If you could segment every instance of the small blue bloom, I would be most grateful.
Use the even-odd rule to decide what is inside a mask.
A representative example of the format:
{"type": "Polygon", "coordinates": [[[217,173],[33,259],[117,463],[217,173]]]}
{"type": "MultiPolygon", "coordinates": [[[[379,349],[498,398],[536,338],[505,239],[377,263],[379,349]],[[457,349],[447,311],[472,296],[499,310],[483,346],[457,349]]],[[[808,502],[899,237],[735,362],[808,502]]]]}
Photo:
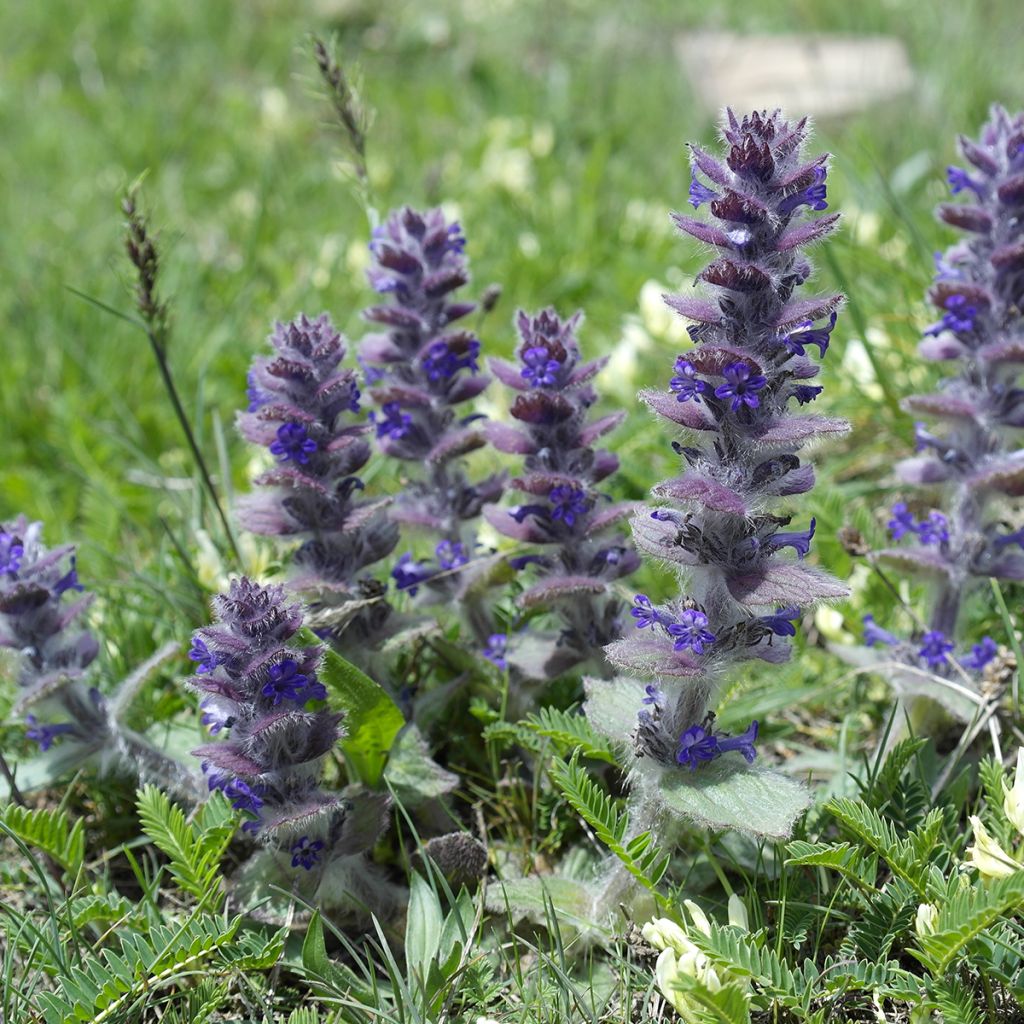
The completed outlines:
{"type": "Polygon", "coordinates": [[[392,570],[391,575],[395,582],[398,589],[408,591],[411,597],[416,595],[420,585],[434,575],[434,571],[429,567],[414,560],[411,552],[405,552],[400,558],[392,570]]]}
{"type": "Polygon", "coordinates": [[[752,368],[746,362],[738,361],[725,367],[722,374],[726,382],[715,389],[715,396],[722,399],[731,398],[731,410],[735,412],[745,405],[751,408],[757,408],[761,402],[756,394],[766,386],[767,380],[763,375],[752,375],[752,368]]]}
{"type": "Polygon", "coordinates": [[[1018,530],[995,538],[993,544],[997,550],[1012,544],[1016,544],[1024,549],[1024,527],[1018,530]]]}
{"type": "MultiPolygon", "coordinates": [[[[806,356],[806,346],[813,345],[818,347],[820,357],[824,356],[828,348],[830,336],[837,322],[837,312],[831,312],[827,327],[815,329],[810,329],[789,333],[782,338],[783,344],[793,355],[806,356]]],[[[806,320],[801,326],[810,327],[814,321],[806,320]]]]}
{"type": "Polygon", "coordinates": [[[676,759],[679,764],[693,771],[702,763],[712,761],[724,753],[735,750],[741,752],[748,763],[752,763],[756,757],[755,743],[758,733],[758,722],[754,720],[743,734],[733,737],[722,734],[716,735],[712,729],[713,716],[709,716],[702,724],[692,726],[682,734],[676,759]]]}
{"type": "Polygon", "coordinates": [[[483,652],[484,657],[504,672],[507,668],[507,649],[508,639],[505,634],[495,633],[489,636],[483,652]]]}
{"type": "Polygon", "coordinates": [[[701,183],[696,176],[696,174],[692,174],[691,183],[689,189],[689,201],[695,210],[705,203],[718,198],[718,193],[701,183]]]}
{"type": "Polygon", "coordinates": [[[286,699],[303,703],[310,698],[305,692],[310,682],[309,678],[298,671],[298,664],[292,659],[287,659],[269,668],[269,680],[262,688],[262,694],[270,699],[275,707],[286,699]]]}
{"type": "Polygon", "coordinates": [[[681,650],[688,649],[698,655],[703,654],[706,646],[713,644],[716,640],[716,636],[706,628],[708,624],[708,619],[705,613],[697,610],[687,610],[681,614],[678,621],[667,626],[667,631],[674,641],[674,650],[681,650]]]}
{"type": "Polygon", "coordinates": [[[402,412],[398,402],[388,402],[383,405],[381,411],[383,415],[378,418],[378,413],[371,411],[369,415],[370,422],[375,425],[377,438],[387,437],[393,440],[399,440],[408,434],[412,420],[411,415],[402,412]]]}
{"type": "Polygon", "coordinates": [[[972,190],[980,199],[983,194],[982,186],[976,182],[961,168],[954,166],[948,166],[946,174],[948,183],[952,194],[957,194],[965,190],[972,190]]]}
{"type": "Polygon", "coordinates": [[[936,273],[936,281],[962,280],[963,276],[963,272],[956,266],[946,261],[944,255],[941,251],[934,251],[933,257],[936,273]]]}
{"type": "Polygon", "coordinates": [[[658,688],[656,684],[647,684],[645,687],[645,696],[642,700],[642,704],[659,708],[663,707],[664,697],[662,691],[658,688]]]}
{"type": "Polygon", "coordinates": [[[0,573],[15,577],[20,567],[24,552],[23,544],[12,534],[5,532],[0,532],[0,573]]]}
{"type": "Polygon", "coordinates": [[[476,357],[481,349],[477,340],[469,340],[464,353],[460,354],[454,351],[445,340],[439,340],[430,345],[422,361],[423,367],[430,381],[446,380],[451,378],[464,368],[475,372],[478,368],[476,357]]]}
{"type": "Polygon", "coordinates": [[[208,709],[202,711],[200,718],[201,724],[207,727],[211,735],[215,735],[223,729],[230,729],[234,724],[235,720],[233,716],[228,715],[221,709],[217,707],[211,697],[200,702],[200,709],[208,709]]]}
{"type": "Polygon", "coordinates": [[[669,381],[669,388],[677,397],[677,401],[684,402],[691,400],[699,402],[701,394],[706,393],[709,389],[709,385],[704,381],[696,377],[696,367],[689,361],[682,356],[678,356],[674,366],[675,374],[669,381]]]}
{"type": "Polygon", "coordinates": [[[447,571],[469,563],[469,556],[463,543],[449,540],[443,540],[435,547],[435,554],[442,569],[447,571]]]}
{"type": "Polygon", "coordinates": [[[892,539],[898,540],[908,534],[917,532],[918,524],[905,503],[899,502],[893,505],[891,513],[892,517],[887,524],[892,539]]]}
{"type": "Polygon", "coordinates": [[[197,632],[192,638],[192,646],[188,654],[189,659],[199,663],[196,670],[197,674],[205,674],[214,671],[223,661],[223,656],[211,650],[197,632]]]}
{"type": "Polygon", "coordinates": [[[557,360],[551,357],[549,349],[543,346],[533,346],[528,348],[522,353],[521,358],[524,365],[519,374],[534,388],[551,387],[557,384],[559,372],[562,364],[557,360]]]}
{"type": "Polygon", "coordinates": [[[951,294],[944,300],[943,307],[946,311],[939,322],[928,327],[924,333],[928,335],[935,335],[944,330],[961,333],[967,333],[974,329],[978,310],[976,306],[972,305],[966,297],[960,294],[951,294]]]}
{"type": "Polygon", "coordinates": [[[559,485],[550,490],[549,499],[552,503],[551,516],[552,520],[559,520],[569,527],[573,527],[577,519],[585,515],[591,506],[585,490],[569,485],[559,485]]]}
{"type": "Polygon", "coordinates": [[[889,646],[895,645],[899,642],[896,636],[876,624],[873,614],[866,614],[863,618],[863,630],[864,641],[867,646],[872,647],[880,643],[889,646]]]}
{"type": "Polygon", "coordinates": [[[301,867],[308,871],[312,869],[320,860],[320,852],[324,847],[324,841],[320,839],[310,840],[308,836],[304,835],[292,845],[290,850],[292,854],[291,867],[301,867]]]}
{"type": "Polygon", "coordinates": [[[927,545],[936,544],[936,545],[948,543],[950,539],[948,528],[948,521],[945,515],[937,511],[932,511],[927,518],[919,523],[916,530],[922,544],[927,545]]]}
{"type": "Polygon", "coordinates": [[[255,412],[264,405],[272,401],[272,396],[258,387],[255,381],[254,374],[251,369],[247,375],[247,396],[249,401],[248,408],[248,412],[255,412]]]}
{"type": "Polygon", "coordinates": [[[271,443],[269,447],[270,452],[276,456],[280,462],[286,462],[290,460],[300,464],[307,464],[309,460],[309,454],[317,450],[318,446],[315,440],[308,437],[306,428],[299,423],[289,422],[279,427],[277,431],[277,440],[271,443]]]}
{"type": "Polygon", "coordinates": [[[25,732],[26,738],[38,743],[41,752],[49,750],[58,736],[75,733],[74,725],[68,723],[48,724],[39,724],[35,716],[30,714],[25,717],[28,727],[25,732]]]}
{"type": "Polygon", "coordinates": [[[802,385],[798,385],[794,387],[791,397],[795,397],[800,405],[804,405],[814,401],[823,390],[822,386],[802,385]]]}
{"type": "Polygon", "coordinates": [[[929,667],[935,668],[944,664],[946,660],[946,655],[953,651],[954,645],[951,641],[947,640],[943,632],[938,630],[934,630],[926,633],[922,639],[922,646],[918,653],[929,667]]]}
{"type": "Polygon", "coordinates": [[[773,615],[763,616],[758,619],[774,634],[780,636],[796,636],[796,630],[795,621],[799,619],[801,614],[800,609],[796,607],[783,607],[777,609],[773,615]]]}
{"type": "Polygon", "coordinates": [[[70,560],[70,566],[69,571],[54,584],[53,590],[56,595],[60,595],[69,590],[80,592],[84,591],[84,587],[79,581],[77,573],[77,559],[76,555],[72,554],[70,560]]]}
{"type": "Polygon", "coordinates": [[[812,210],[821,211],[827,209],[825,180],[827,175],[826,167],[820,166],[815,169],[815,179],[813,184],[783,199],[777,208],[779,215],[784,216],[791,213],[802,205],[808,205],[812,210]]]}
{"type": "Polygon", "coordinates": [[[960,664],[965,667],[977,671],[982,671],[988,663],[992,661],[998,654],[998,649],[996,643],[991,637],[985,636],[980,643],[973,645],[970,654],[960,659],[960,664]]]}
{"type": "Polygon", "coordinates": [[[634,598],[634,604],[630,613],[636,620],[635,626],[640,629],[651,627],[665,623],[661,612],[653,606],[646,594],[637,594],[634,598]]]}
{"type": "Polygon", "coordinates": [[[802,559],[808,555],[816,527],[816,519],[812,518],[808,529],[803,531],[778,532],[770,539],[770,546],[772,550],[777,550],[787,546],[793,547],[797,554],[798,558],[802,559]]]}

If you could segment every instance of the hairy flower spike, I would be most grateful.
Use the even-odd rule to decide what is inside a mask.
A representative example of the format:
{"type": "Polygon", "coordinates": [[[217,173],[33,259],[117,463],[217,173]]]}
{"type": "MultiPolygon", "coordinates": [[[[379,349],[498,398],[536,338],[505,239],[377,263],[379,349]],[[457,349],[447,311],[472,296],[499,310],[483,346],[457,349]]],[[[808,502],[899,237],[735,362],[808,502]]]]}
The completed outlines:
{"type": "Polygon", "coordinates": [[[582,362],[576,334],[583,313],[563,321],[552,308],[534,316],[519,312],[515,321],[520,339],[517,364],[491,359],[493,373],[517,394],[510,413],[518,425],[488,424],[487,436],[495,447],[524,457],[523,474],[512,484],[531,499],[508,509],[488,507],[484,515],[496,529],[515,540],[543,546],[545,554],[528,558],[539,570],[539,579],[520,596],[522,607],[551,606],[563,627],[544,663],[529,670],[553,675],[593,656],[621,631],[622,602],[613,594],[610,584],[634,571],[639,560],[616,524],[633,510],[630,504],[613,505],[597,486],[618,469],[618,461],[612,453],[594,447],[594,442],[620,423],[621,414],[591,418],[590,412],[598,397],[590,383],[607,360],[582,362]]]}
{"type": "MultiPolygon", "coordinates": [[[[475,309],[475,305],[454,299],[454,293],[469,281],[464,238],[459,223],[449,222],[439,208],[420,213],[407,207],[395,212],[375,231],[369,246],[372,260],[368,275],[371,286],[389,301],[364,310],[364,317],[383,331],[365,336],[360,347],[360,360],[366,368],[370,395],[381,411],[369,414],[384,453],[419,469],[397,497],[391,511],[395,521],[424,528],[471,551],[475,544],[467,524],[478,516],[483,505],[501,496],[505,476],[499,472],[474,483],[468,478],[462,457],[485,443],[480,417],[463,413],[464,404],[484,391],[490,379],[479,372],[480,341],[468,330],[455,325],[475,309]]],[[[533,368],[543,376],[547,370],[542,366],[533,368]]]]}
{"type": "Polygon", "coordinates": [[[205,744],[194,750],[211,789],[221,789],[235,807],[249,815],[244,829],[259,835],[269,845],[293,855],[292,865],[312,869],[319,853],[337,831],[346,813],[344,801],[320,788],[320,764],[339,739],[338,716],[309,704],[326,698],[326,690],[315,675],[322,653],[321,647],[295,647],[294,638],[303,621],[299,605],[287,603],[282,586],[262,586],[246,578],[233,580],[227,593],[214,598],[215,623],[194,633],[192,650],[201,654],[209,668],[192,676],[187,685],[203,697],[204,719],[214,734],[223,730],[231,735],[225,740],[205,744]]]}
{"type": "MultiPolygon", "coordinates": [[[[960,137],[960,149],[969,168],[949,167],[947,174],[950,188],[960,201],[939,206],[939,218],[964,232],[964,238],[936,257],[936,274],[929,296],[942,318],[926,329],[919,350],[923,358],[944,363],[950,371],[935,394],[910,396],[904,403],[906,410],[936,421],[934,428],[917,421],[914,430],[916,455],[899,463],[896,471],[907,484],[927,487],[930,495],[939,489],[943,506],[917,521],[902,502],[894,506],[890,531],[901,547],[877,555],[928,577],[933,597],[923,644],[898,642],[888,654],[908,664],[926,663],[937,675],[955,672],[946,655],[952,651],[966,597],[988,578],[1024,581],[1024,556],[1015,547],[1016,532],[1004,522],[1006,499],[1024,496],[1024,455],[1015,432],[1024,426],[1024,390],[1018,384],[1024,356],[1024,187],[1024,117],[994,105],[977,141],[960,137]]],[[[963,668],[980,673],[994,654],[994,643],[987,638],[958,660],[963,668]]],[[[948,695],[935,687],[935,698],[948,701],[948,695]]]]}
{"type": "Polygon", "coordinates": [[[683,474],[656,485],[652,495],[667,505],[638,513],[632,527],[639,550],[677,566],[685,587],[682,596],[657,609],[645,595],[638,595],[631,613],[638,628],[608,649],[608,657],[628,674],[657,671],[659,687],[637,712],[636,752],[669,772],[683,767],[699,776],[701,766],[736,751],[752,762],[758,723],[736,738],[714,732],[710,708],[726,671],[746,659],[783,662],[805,608],[846,593],[840,583],[805,565],[816,526],[786,532],[791,517],[771,511],[773,504],[812,489],[814,473],[798,454],[806,441],[846,431],[845,421],[793,412],[793,408],[815,400],[823,389],[809,382],[821,369],[808,355],[827,356],[842,295],[798,296],[812,272],[802,248],[824,238],[835,227],[837,216],[813,217],[826,207],[827,157],[805,158],[806,121],[789,122],[778,112],[755,112],[739,120],[730,110],[723,128],[727,150],[723,160],[693,146],[692,206],[711,208],[707,221],[674,214],[678,228],[714,250],[712,261],[698,276],[704,295],[666,296],[667,304],[689,320],[694,347],[677,357],[667,393],[652,391],[640,395],[656,414],[687,433],[673,448],[683,457],[683,474]]]}
{"type": "MultiPolygon", "coordinates": [[[[343,619],[364,637],[374,637],[389,615],[385,602],[366,600],[374,584],[364,570],[394,549],[398,529],[385,518],[383,500],[356,500],[363,486],[357,474],[370,457],[371,448],[365,437],[369,429],[362,415],[356,372],[341,366],[346,345],[325,314],[313,320],[303,315],[288,324],[277,324],[270,340],[272,355],[256,357],[249,372],[250,409],[238,415],[239,431],[252,443],[266,447],[278,463],[254,481],[265,491],[240,502],[239,520],[255,533],[303,540],[294,557],[297,588],[331,592],[330,605],[359,609],[343,619]]],[[[396,423],[390,420],[387,429],[397,430],[396,423]]]]}

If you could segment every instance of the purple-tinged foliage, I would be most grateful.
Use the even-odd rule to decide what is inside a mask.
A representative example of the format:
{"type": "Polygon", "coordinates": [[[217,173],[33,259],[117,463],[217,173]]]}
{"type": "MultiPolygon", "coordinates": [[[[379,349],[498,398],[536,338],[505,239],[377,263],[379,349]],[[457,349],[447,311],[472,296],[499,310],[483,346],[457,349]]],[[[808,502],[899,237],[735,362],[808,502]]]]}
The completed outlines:
{"type": "Polygon", "coordinates": [[[421,527],[472,550],[472,531],[465,525],[478,516],[484,504],[495,501],[503,493],[504,475],[498,472],[474,484],[467,477],[461,457],[485,444],[479,416],[466,413],[464,404],[482,393],[491,378],[479,372],[480,342],[470,330],[455,325],[476,308],[474,304],[455,300],[452,293],[470,281],[461,226],[447,221],[440,208],[421,213],[407,207],[395,212],[374,233],[370,245],[372,263],[368,273],[370,285],[388,301],[363,311],[366,319],[383,330],[366,336],[360,347],[360,360],[366,369],[372,399],[380,408],[369,415],[384,453],[404,462],[412,470],[391,508],[391,516],[400,523],[421,527]]]}
{"type": "Polygon", "coordinates": [[[229,732],[229,738],[203,745],[192,752],[199,758],[209,789],[220,789],[247,818],[244,828],[274,848],[292,856],[293,866],[311,869],[324,847],[334,844],[346,815],[346,802],[320,788],[321,763],[340,739],[339,716],[315,704],[327,696],[315,673],[323,652],[319,646],[296,646],[293,640],[303,621],[299,605],[288,602],[282,586],[262,586],[246,578],[232,580],[229,591],[214,598],[215,623],[195,631],[190,655],[200,668],[187,684],[202,696],[203,720],[212,733],[229,732]]]}
{"type": "Polygon", "coordinates": [[[93,600],[93,595],[84,593],[78,579],[73,545],[49,549],[42,542],[42,523],[29,523],[23,515],[9,524],[0,524],[0,646],[16,650],[20,656],[16,677],[20,693],[15,709],[20,713],[31,707],[41,712],[26,715],[27,737],[45,751],[58,742],[71,742],[95,750],[109,740],[112,729],[105,702],[98,689],[85,685],[87,671],[99,652],[98,642],[91,632],[79,625],[81,617],[93,600]],[[58,715],[63,721],[49,721],[58,715]]]}
{"type": "Polygon", "coordinates": [[[598,397],[590,382],[607,360],[582,362],[576,332],[582,320],[582,312],[564,321],[550,308],[533,317],[520,310],[515,321],[520,338],[516,364],[493,358],[489,364],[497,377],[517,393],[510,412],[519,425],[488,424],[487,437],[497,449],[523,456],[523,473],[511,483],[527,500],[506,510],[492,505],[484,515],[496,529],[515,540],[541,546],[544,553],[531,559],[539,577],[519,598],[523,608],[550,607],[557,612],[562,629],[545,669],[555,674],[589,658],[621,633],[623,605],[610,585],[635,570],[640,560],[617,524],[632,511],[632,504],[614,504],[598,486],[618,468],[618,460],[611,452],[593,447],[595,442],[621,422],[621,414],[592,418],[590,412],[598,397]]]}
{"type": "MultiPolygon", "coordinates": [[[[966,597],[987,577],[1024,580],[1024,555],[1013,549],[1017,536],[1006,522],[1007,500],[1024,496],[1024,454],[1015,431],[1024,426],[1024,391],[1018,382],[1024,357],[1024,114],[1011,115],[996,105],[978,140],[959,138],[966,169],[950,166],[947,176],[952,193],[961,201],[940,205],[937,216],[966,235],[936,258],[936,278],[928,296],[941,315],[926,331],[919,350],[923,358],[944,363],[950,372],[933,394],[910,396],[903,405],[910,411],[926,415],[937,424],[915,423],[915,455],[896,467],[905,483],[929,488],[919,520],[903,501],[894,507],[889,531],[900,546],[879,553],[878,557],[930,579],[932,599],[926,635],[921,640],[898,641],[892,653],[905,664],[925,664],[934,674],[963,676],[949,660],[966,597]],[[927,508],[939,496],[943,511],[927,508]]],[[[987,646],[975,645],[975,650],[960,659],[960,667],[980,673],[990,659],[987,646]]]]}
{"type": "Polygon", "coordinates": [[[341,366],[346,346],[326,315],[311,320],[304,315],[287,324],[278,323],[269,340],[274,354],[256,357],[249,372],[249,408],[238,416],[239,431],[251,442],[267,449],[277,464],[255,480],[264,492],[241,501],[238,514],[243,525],[255,533],[303,540],[293,558],[297,569],[296,588],[331,592],[331,608],[351,604],[355,611],[349,622],[364,638],[376,634],[388,614],[388,605],[377,598],[379,586],[363,572],[368,566],[389,554],[397,542],[397,528],[384,516],[384,501],[358,501],[363,486],[357,474],[372,453],[365,435],[370,431],[362,411],[356,372],[341,366]]]}
{"type": "Polygon", "coordinates": [[[639,512],[632,523],[638,549],[679,568],[685,594],[659,608],[639,594],[631,614],[638,629],[608,648],[609,659],[626,671],[658,674],[657,701],[644,701],[636,734],[637,752],[664,766],[694,769],[732,750],[753,761],[757,722],[738,738],[715,733],[709,710],[724,674],[736,663],[750,658],[779,663],[790,656],[789,642],[806,607],[846,593],[841,584],[805,564],[816,526],[786,531],[792,517],[771,511],[777,499],[807,493],[814,485],[813,469],[798,454],[807,441],[847,430],[845,422],[796,411],[817,397],[822,388],[808,383],[820,370],[810,356],[825,357],[843,296],[797,297],[813,268],[801,249],[825,237],[835,227],[836,215],[812,216],[826,207],[827,156],[805,158],[806,119],[788,123],[779,112],[756,112],[740,120],[729,110],[723,128],[727,149],[724,161],[693,145],[691,205],[710,209],[710,222],[675,214],[677,227],[715,250],[713,260],[696,278],[704,287],[703,297],[666,296],[667,304],[689,320],[694,347],[676,358],[667,392],[649,391],[641,396],[654,412],[688,433],[674,448],[682,457],[684,473],[655,486],[653,495],[669,504],[639,512]]]}

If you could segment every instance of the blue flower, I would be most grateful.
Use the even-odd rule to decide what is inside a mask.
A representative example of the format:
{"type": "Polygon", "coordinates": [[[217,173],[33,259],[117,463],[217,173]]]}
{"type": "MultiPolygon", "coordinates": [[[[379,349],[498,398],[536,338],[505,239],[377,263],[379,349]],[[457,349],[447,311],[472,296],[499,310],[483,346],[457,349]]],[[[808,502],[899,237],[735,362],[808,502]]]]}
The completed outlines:
{"type": "Polygon", "coordinates": [[[676,759],[679,764],[693,771],[702,763],[714,760],[724,753],[735,750],[741,752],[748,763],[752,763],[756,757],[755,743],[758,733],[758,722],[754,720],[743,734],[732,738],[726,734],[714,734],[712,727],[714,715],[709,715],[702,724],[692,726],[681,735],[676,759]]]}
{"type": "Polygon", "coordinates": [[[696,377],[696,367],[683,356],[679,356],[674,365],[675,375],[669,380],[669,388],[677,397],[677,401],[684,402],[691,400],[699,402],[701,394],[706,393],[709,389],[709,385],[704,381],[696,377]]]}
{"type": "Polygon", "coordinates": [[[792,547],[796,550],[798,558],[802,559],[807,556],[810,550],[811,541],[814,535],[816,527],[816,519],[812,518],[808,529],[803,531],[778,532],[771,538],[770,543],[771,550],[777,550],[787,546],[792,547]]]}
{"type": "Polygon", "coordinates": [[[560,520],[568,527],[573,527],[577,519],[585,515],[589,511],[590,503],[585,490],[581,488],[569,485],[559,485],[551,489],[548,499],[552,502],[551,519],[560,520]]]}
{"type": "Polygon", "coordinates": [[[791,397],[795,397],[800,405],[804,405],[816,400],[818,396],[823,390],[822,386],[802,385],[798,385],[794,387],[791,397]]]}
{"type": "Polygon", "coordinates": [[[415,596],[420,585],[434,575],[434,571],[429,567],[414,560],[411,552],[405,552],[392,569],[391,575],[395,582],[398,589],[408,591],[411,596],[415,596]]]}
{"type": "Polygon", "coordinates": [[[944,664],[947,656],[954,648],[954,644],[946,638],[943,632],[938,630],[933,630],[926,633],[922,639],[922,645],[918,653],[930,668],[935,668],[944,664]]]}
{"type": "Polygon", "coordinates": [[[429,346],[422,360],[422,364],[429,380],[435,382],[442,379],[450,379],[462,369],[468,369],[474,372],[479,368],[475,360],[480,350],[480,343],[474,339],[468,342],[465,352],[461,354],[453,350],[445,340],[436,341],[429,346]]]}
{"type": "Polygon", "coordinates": [[[277,706],[285,699],[292,700],[303,703],[310,698],[305,692],[310,685],[309,677],[299,672],[297,663],[292,659],[287,659],[269,668],[269,680],[262,688],[261,692],[266,697],[271,698],[273,705],[277,706]]]}
{"type": "Polygon", "coordinates": [[[645,687],[645,696],[642,700],[642,704],[655,707],[659,709],[663,707],[664,696],[661,690],[654,684],[647,684],[645,687]]]}
{"type": "Polygon", "coordinates": [[[73,725],[68,723],[48,724],[40,724],[34,715],[30,714],[25,716],[28,727],[25,732],[26,738],[39,744],[40,751],[44,752],[50,749],[57,736],[74,733],[75,729],[73,725]]]}
{"type": "Polygon", "coordinates": [[[980,643],[973,645],[970,654],[960,659],[960,664],[969,669],[980,671],[998,655],[998,649],[996,643],[991,637],[985,636],[980,643]]]}
{"type": "Polygon", "coordinates": [[[982,186],[972,179],[963,169],[952,165],[947,167],[946,176],[952,194],[957,194],[965,190],[972,190],[980,199],[983,195],[983,191],[982,186]]]}
{"type": "Polygon", "coordinates": [[[188,654],[189,659],[198,663],[196,671],[198,675],[213,672],[224,660],[223,656],[215,652],[211,651],[198,632],[192,638],[192,646],[188,654]]]}
{"type": "Polygon", "coordinates": [[[946,311],[940,321],[925,330],[925,335],[935,335],[944,330],[961,333],[971,332],[976,326],[975,320],[978,315],[978,308],[971,304],[965,296],[960,294],[951,294],[944,300],[943,307],[946,311]]]}
{"type": "Polygon", "coordinates": [[[390,402],[383,405],[381,411],[383,415],[378,418],[378,413],[371,411],[369,415],[370,422],[375,425],[377,438],[387,437],[393,440],[399,440],[408,434],[412,420],[411,415],[402,412],[398,402],[390,402]]]}
{"type": "MultiPolygon", "coordinates": [[[[787,334],[781,339],[784,345],[793,355],[806,356],[805,347],[809,345],[818,346],[820,358],[824,356],[828,347],[831,333],[837,323],[837,314],[832,312],[827,326],[817,329],[803,330],[787,334]]],[[[810,327],[814,321],[806,320],[801,326],[810,327]]]]}
{"type": "Polygon", "coordinates": [[[469,562],[469,556],[463,543],[449,540],[443,540],[435,547],[435,554],[442,570],[452,570],[469,562]]]}
{"type": "Polygon", "coordinates": [[[7,532],[0,532],[0,573],[15,577],[20,567],[24,552],[24,547],[17,537],[7,532]]]}
{"type": "Polygon", "coordinates": [[[280,462],[293,461],[300,464],[309,464],[309,454],[317,450],[318,446],[314,439],[309,438],[305,427],[299,423],[289,422],[279,427],[277,431],[277,440],[271,443],[269,447],[270,452],[276,456],[280,462]]]}
{"type": "Polygon", "coordinates": [[[716,636],[707,629],[708,619],[705,613],[697,610],[687,610],[680,615],[678,622],[667,625],[667,631],[674,641],[674,650],[688,649],[699,655],[704,653],[705,646],[712,644],[716,641],[716,636]]]}
{"type": "Polygon", "coordinates": [[[247,375],[247,397],[249,401],[247,411],[254,412],[266,404],[273,400],[273,396],[259,388],[255,381],[254,373],[251,369],[247,375]]]}
{"type": "Polygon", "coordinates": [[[899,502],[893,505],[891,512],[892,517],[887,524],[892,539],[898,540],[908,534],[917,532],[918,524],[905,503],[899,502]]]}
{"type": "Polygon", "coordinates": [[[308,836],[304,835],[292,845],[290,850],[292,854],[291,867],[301,867],[308,871],[312,869],[320,860],[320,852],[324,847],[324,841],[320,839],[310,840],[308,836]]]}
{"type": "Polygon", "coordinates": [[[763,616],[758,619],[774,634],[780,636],[796,636],[796,629],[795,622],[800,616],[800,609],[796,607],[783,607],[777,609],[773,615],[763,616]]]}
{"type": "Polygon", "coordinates": [[[715,396],[722,399],[731,398],[731,409],[735,412],[745,405],[751,408],[756,408],[761,404],[756,392],[763,389],[767,382],[765,377],[760,375],[752,375],[752,368],[746,362],[738,361],[725,366],[722,374],[726,382],[715,389],[715,396]]]}
{"type": "Polygon", "coordinates": [[[701,205],[714,199],[718,198],[718,193],[701,183],[697,178],[695,174],[692,174],[691,183],[689,189],[689,201],[694,209],[698,209],[701,205]]]}
{"type": "Polygon", "coordinates": [[[899,642],[896,636],[876,624],[873,614],[867,614],[863,616],[864,641],[867,646],[872,647],[880,643],[889,646],[895,645],[899,642]]]}
{"type": "Polygon", "coordinates": [[[56,595],[60,595],[69,590],[80,592],[84,591],[84,587],[79,581],[77,573],[77,556],[72,554],[70,558],[70,566],[69,571],[54,584],[53,590],[56,595]]]}
{"type": "Polygon", "coordinates": [[[636,620],[635,626],[641,629],[655,626],[664,622],[662,614],[652,604],[647,595],[637,594],[634,598],[634,604],[630,613],[636,620]]]}
{"type": "Polygon", "coordinates": [[[234,717],[227,714],[219,708],[211,697],[200,702],[200,708],[204,709],[200,717],[200,723],[207,727],[211,735],[215,735],[223,729],[230,729],[235,721],[234,717]]]}
{"type": "Polygon", "coordinates": [[[777,207],[778,213],[782,216],[789,214],[802,205],[808,205],[812,210],[821,211],[827,209],[825,180],[827,175],[826,167],[820,166],[815,169],[815,176],[814,183],[806,188],[784,198],[777,207]]]}
{"type": "Polygon", "coordinates": [[[533,388],[552,387],[558,383],[558,374],[562,365],[559,361],[551,357],[549,349],[543,346],[530,346],[523,351],[521,358],[524,365],[520,373],[521,377],[530,383],[533,388]]]}
{"type": "Polygon", "coordinates": [[[506,659],[508,639],[505,634],[496,633],[489,635],[483,654],[486,659],[492,662],[495,666],[504,671],[508,667],[506,659]]]}
{"type": "Polygon", "coordinates": [[[927,519],[923,520],[917,525],[916,530],[922,544],[927,545],[948,543],[950,539],[948,528],[948,521],[945,515],[937,511],[931,511],[927,519]]]}

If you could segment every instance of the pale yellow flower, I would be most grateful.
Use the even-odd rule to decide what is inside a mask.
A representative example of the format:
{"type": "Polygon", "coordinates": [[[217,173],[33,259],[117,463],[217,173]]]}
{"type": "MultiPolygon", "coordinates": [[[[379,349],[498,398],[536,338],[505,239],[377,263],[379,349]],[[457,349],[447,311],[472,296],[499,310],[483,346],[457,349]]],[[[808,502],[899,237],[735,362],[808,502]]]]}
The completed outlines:
{"type": "Polygon", "coordinates": [[[937,925],[938,917],[938,910],[933,904],[923,903],[918,906],[915,923],[915,931],[917,935],[922,937],[928,935],[934,934],[937,925]]]}
{"type": "Polygon", "coordinates": [[[999,844],[987,831],[984,825],[977,816],[970,816],[970,821],[974,835],[974,844],[967,849],[968,863],[977,869],[983,878],[994,879],[1008,877],[1021,867],[999,844]]]}
{"type": "Polygon", "coordinates": [[[671,948],[666,948],[659,956],[655,970],[656,981],[663,996],[685,1020],[689,1019],[700,1007],[691,1000],[687,993],[676,988],[675,983],[680,976],[687,976],[694,978],[712,992],[720,990],[722,985],[718,975],[704,954],[695,948],[690,952],[679,955],[671,948]]]}
{"type": "Polygon", "coordinates": [[[652,946],[661,950],[671,950],[680,956],[698,949],[695,945],[687,936],[679,925],[667,918],[659,918],[646,923],[642,929],[642,934],[645,940],[652,946]]]}
{"type": "Polygon", "coordinates": [[[747,911],[745,905],[739,896],[734,893],[729,897],[728,906],[728,917],[730,925],[737,927],[745,931],[749,931],[749,921],[747,911]]]}
{"type": "Polygon", "coordinates": [[[1024,835],[1024,747],[1018,748],[1016,769],[1012,788],[1007,788],[1004,781],[1004,810],[1008,819],[1018,832],[1024,835]]]}

